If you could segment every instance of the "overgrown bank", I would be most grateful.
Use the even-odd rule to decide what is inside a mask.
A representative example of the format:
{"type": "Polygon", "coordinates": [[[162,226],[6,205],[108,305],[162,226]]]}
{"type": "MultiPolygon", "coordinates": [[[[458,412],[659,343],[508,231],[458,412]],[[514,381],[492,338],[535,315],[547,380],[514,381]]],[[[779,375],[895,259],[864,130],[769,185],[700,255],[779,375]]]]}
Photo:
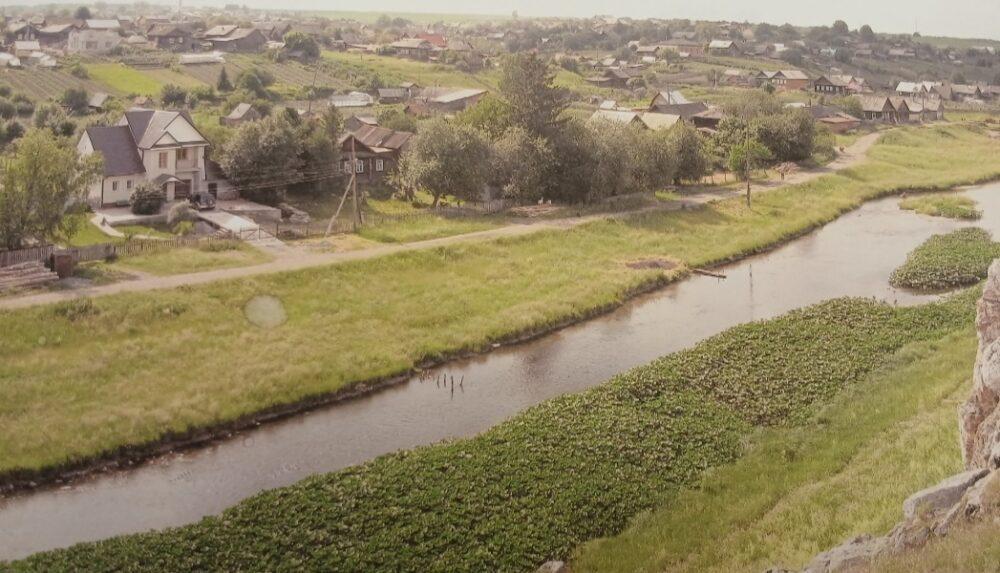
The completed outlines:
{"type": "Polygon", "coordinates": [[[1000,257],[1000,243],[994,242],[989,232],[979,228],[964,228],[945,234],[932,236],[910,254],[904,264],[895,270],[889,280],[894,286],[922,290],[945,289],[974,284],[986,278],[990,264],[995,258],[1000,257]]]}
{"type": "Polygon", "coordinates": [[[760,195],[749,212],[740,200],[724,201],[697,211],[652,214],[585,225],[577,229],[399,255],[364,262],[192,288],[103,298],[87,305],[62,305],[0,314],[0,327],[15,335],[0,340],[4,400],[0,401],[0,431],[11,438],[0,445],[0,472],[31,471],[93,458],[127,444],[143,444],[214,424],[222,424],[279,404],[291,404],[336,391],[353,383],[402,373],[421,361],[438,359],[456,352],[488,348],[491,343],[520,333],[540,331],[618,304],[633,291],[668,280],[659,270],[631,270],[625,262],[654,257],[674,257],[694,267],[728,260],[768,248],[833,219],[868,199],[905,188],[945,188],[997,176],[1000,152],[987,137],[961,127],[903,130],[885,136],[864,166],[801,185],[760,195]],[[277,330],[261,330],[248,324],[241,307],[257,294],[271,294],[283,301],[289,320],[277,330]],[[198,368],[177,368],[178,356],[198,368]],[[48,432],[35,431],[43,423],[48,432]]]}
{"type": "Polygon", "coordinates": [[[974,292],[939,303],[903,309],[859,299],[834,300],[772,320],[735,327],[692,348],[618,376],[599,388],[547,401],[476,438],[389,455],[355,468],[307,479],[291,487],[263,493],[198,524],[165,532],[138,535],[42,554],[14,565],[14,570],[116,570],[140,562],[149,570],[285,570],[302,569],[388,571],[524,571],[551,556],[565,556],[581,541],[619,531],[635,513],[661,504],[677,487],[695,482],[706,468],[733,461],[741,454],[741,442],[754,426],[771,426],[806,420],[814,407],[890,360],[895,352],[910,342],[939,338],[972,322],[974,292]]]}

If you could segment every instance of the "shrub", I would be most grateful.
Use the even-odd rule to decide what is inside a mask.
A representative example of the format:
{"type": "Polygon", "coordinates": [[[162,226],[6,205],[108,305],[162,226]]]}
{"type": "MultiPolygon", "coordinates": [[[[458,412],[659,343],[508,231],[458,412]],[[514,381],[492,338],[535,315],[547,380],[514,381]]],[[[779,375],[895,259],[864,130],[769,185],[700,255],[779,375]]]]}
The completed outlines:
{"type": "Polygon", "coordinates": [[[31,117],[35,111],[35,103],[30,100],[24,99],[19,100],[16,95],[14,101],[16,115],[23,118],[31,117]]]}
{"type": "Polygon", "coordinates": [[[75,62],[67,68],[69,73],[75,77],[82,79],[89,79],[89,73],[87,69],[79,62],[75,62]]]}
{"type": "Polygon", "coordinates": [[[181,87],[174,84],[165,84],[161,91],[161,101],[166,106],[179,107],[185,104],[187,96],[187,92],[181,87]]]}
{"type": "Polygon", "coordinates": [[[196,211],[186,202],[181,202],[172,205],[168,212],[167,219],[167,224],[173,226],[182,222],[190,222],[197,221],[199,218],[196,211]]]}
{"type": "Polygon", "coordinates": [[[132,213],[139,215],[153,215],[159,213],[166,200],[165,194],[159,189],[149,184],[142,184],[133,192],[130,198],[130,205],[132,213]]]}
{"type": "Polygon", "coordinates": [[[60,103],[64,106],[69,109],[71,113],[78,115],[86,114],[89,109],[89,96],[86,90],[79,88],[69,88],[63,93],[60,99],[60,103]]]}
{"type": "Polygon", "coordinates": [[[10,101],[6,99],[0,99],[0,118],[7,119],[12,119],[16,114],[16,108],[15,104],[10,101]]]}
{"type": "Polygon", "coordinates": [[[175,235],[184,236],[191,234],[194,230],[195,227],[193,221],[181,221],[172,227],[172,231],[175,235]]]}

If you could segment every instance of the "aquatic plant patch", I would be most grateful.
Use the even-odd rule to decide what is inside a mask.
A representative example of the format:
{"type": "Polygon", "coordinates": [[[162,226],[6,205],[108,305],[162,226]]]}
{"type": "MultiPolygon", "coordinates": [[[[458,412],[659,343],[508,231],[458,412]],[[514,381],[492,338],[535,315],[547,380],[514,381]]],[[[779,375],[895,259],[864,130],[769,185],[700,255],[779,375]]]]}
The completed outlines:
{"type": "Polygon", "coordinates": [[[985,278],[990,264],[995,258],[1000,257],[1000,243],[994,242],[987,231],[977,228],[964,228],[950,233],[931,237],[910,254],[904,264],[893,272],[890,279],[891,284],[898,287],[925,290],[945,289],[974,284],[985,278]]]}
{"type": "Polygon", "coordinates": [[[939,337],[972,321],[974,296],[964,295],[921,307],[896,309],[888,305],[860,299],[834,300],[775,319],[733,328],[690,349],[620,375],[592,390],[547,401],[474,438],[388,455],[357,467],[307,479],[291,487],[265,492],[198,524],[162,532],[129,536],[37,555],[12,565],[15,571],[122,570],[136,563],[157,571],[198,570],[278,571],[304,569],[346,571],[528,571],[549,557],[567,556],[582,541],[619,532],[635,514],[662,504],[678,487],[694,483],[707,468],[735,461],[753,424],[776,424],[799,418],[838,389],[856,383],[908,342],[939,337]]]}
{"type": "Polygon", "coordinates": [[[900,209],[911,210],[924,215],[966,220],[976,220],[982,217],[982,212],[976,208],[976,203],[973,199],[954,193],[933,193],[908,197],[900,201],[900,209]]]}

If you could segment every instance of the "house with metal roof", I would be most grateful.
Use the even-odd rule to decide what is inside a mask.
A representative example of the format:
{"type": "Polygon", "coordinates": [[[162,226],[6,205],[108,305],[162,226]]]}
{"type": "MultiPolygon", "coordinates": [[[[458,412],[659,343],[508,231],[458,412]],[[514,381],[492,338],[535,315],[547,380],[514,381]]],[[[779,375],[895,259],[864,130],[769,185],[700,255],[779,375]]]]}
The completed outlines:
{"type": "Polygon", "coordinates": [[[407,147],[414,134],[409,132],[393,130],[372,125],[363,125],[356,130],[341,137],[339,142],[341,150],[341,161],[337,169],[342,173],[349,175],[353,170],[358,183],[377,183],[382,181],[397,168],[400,157],[407,147]]]}
{"type": "Polygon", "coordinates": [[[211,193],[218,190],[219,181],[209,181],[206,168],[206,152],[210,144],[195,126],[193,121],[185,112],[153,110],[136,108],[126,112],[115,126],[95,126],[87,128],[77,144],[77,151],[82,155],[100,154],[103,159],[103,174],[88,188],[88,202],[95,207],[127,204],[133,192],[139,185],[149,182],[162,189],[168,201],[186,198],[193,193],[205,190],[211,193]]]}

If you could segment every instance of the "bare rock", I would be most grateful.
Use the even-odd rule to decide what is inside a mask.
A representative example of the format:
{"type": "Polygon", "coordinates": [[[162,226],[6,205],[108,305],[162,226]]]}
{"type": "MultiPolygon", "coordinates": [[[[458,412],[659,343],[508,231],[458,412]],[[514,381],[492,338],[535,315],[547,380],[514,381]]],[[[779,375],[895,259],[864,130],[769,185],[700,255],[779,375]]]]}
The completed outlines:
{"type": "Polygon", "coordinates": [[[818,555],[802,573],[848,573],[865,569],[869,563],[887,550],[887,542],[885,538],[876,538],[866,534],[854,538],[839,546],[818,555]]]}
{"type": "Polygon", "coordinates": [[[545,563],[537,569],[536,573],[570,573],[568,566],[562,561],[553,560],[545,563]]]}
{"type": "Polygon", "coordinates": [[[905,522],[912,522],[923,517],[919,514],[937,516],[946,512],[960,501],[968,489],[978,482],[990,472],[983,470],[971,470],[950,477],[936,485],[913,494],[904,502],[903,509],[905,522]]]}
{"type": "Polygon", "coordinates": [[[1000,259],[991,265],[983,294],[977,306],[977,331],[979,338],[979,345],[974,373],[974,384],[972,394],[960,410],[960,424],[963,458],[968,469],[988,468],[993,469],[1000,467],[1000,416],[997,412],[1000,401],[1000,259]]]}

